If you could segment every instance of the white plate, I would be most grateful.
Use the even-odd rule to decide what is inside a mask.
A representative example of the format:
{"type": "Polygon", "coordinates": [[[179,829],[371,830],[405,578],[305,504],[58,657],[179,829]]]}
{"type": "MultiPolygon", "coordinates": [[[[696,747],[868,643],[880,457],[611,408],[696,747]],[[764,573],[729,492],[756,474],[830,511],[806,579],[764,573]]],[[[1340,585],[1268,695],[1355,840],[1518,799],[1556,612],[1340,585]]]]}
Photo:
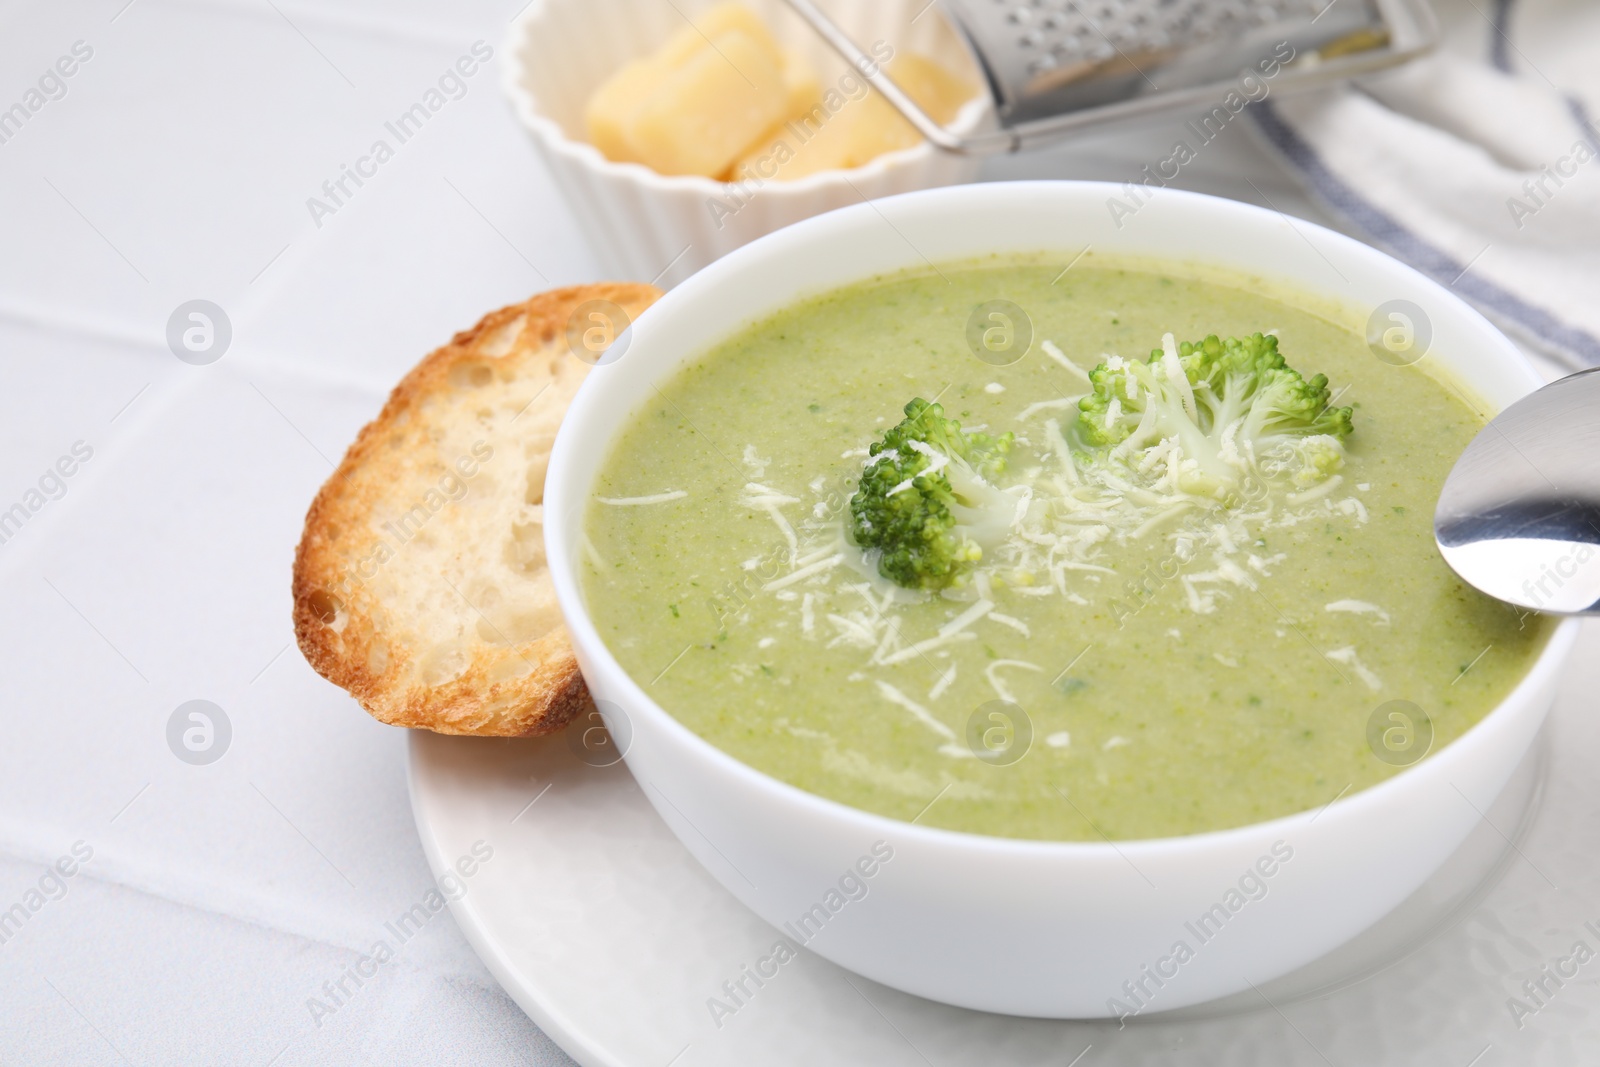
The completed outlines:
{"type": "Polygon", "coordinates": [[[484,842],[494,850],[451,906],[458,924],[502,985],[533,1020],[585,1067],[804,1065],[1082,1064],[1213,1063],[1233,1066],[1440,1064],[1449,1067],[1593,1063],[1600,1054],[1600,955],[1583,965],[1531,1015],[1513,1016],[1513,995],[1536,1007],[1521,987],[1582,942],[1600,954],[1600,778],[1592,769],[1597,740],[1593,695],[1600,687],[1600,625],[1584,630],[1549,724],[1496,806],[1442,871],[1396,911],[1346,947],[1253,993],[1197,1008],[1116,1023],[1019,1020],[950,1008],[880,987],[805,952],[758,988],[747,978],[736,1011],[713,1019],[711,997],[735,1005],[723,987],[772,948],[779,935],[714,883],[659,819],[623,765],[594,769],[576,758],[561,738],[531,741],[474,740],[413,733],[410,748],[411,797],[424,848],[437,874],[484,842]]]}

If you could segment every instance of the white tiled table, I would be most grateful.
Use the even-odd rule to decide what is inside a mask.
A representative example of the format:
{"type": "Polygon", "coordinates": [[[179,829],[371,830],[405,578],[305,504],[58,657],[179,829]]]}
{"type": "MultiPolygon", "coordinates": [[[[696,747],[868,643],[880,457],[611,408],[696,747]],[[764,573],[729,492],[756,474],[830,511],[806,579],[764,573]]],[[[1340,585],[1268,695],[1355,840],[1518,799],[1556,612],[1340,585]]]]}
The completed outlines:
{"type": "MultiPolygon", "coordinates": [[[[546,287],[596,278],[596,265],[501,98],[494,60],[333,217],[316,226],[305,204],[478,39],[497,49],[522,0],[211,0],[0,0],[0,109],[81,40],[94,54],[0,152],[0,510],[22,500],[44,472],[81,440],[94,453],[0,550],[0,709],[0,912],[21,900],[77,841],[94,857],[0,946],[0,1062],[38,1064],[570,1063],[497,988],[443,913],[333,1014],[314,1019],[307,1006],[431,886],[405,792],[404,739],[311,672],[292,645],[287,576],[304,509],[333,462],[405,368],[482,313],[546,287]],[[163,341],[169,314],[195,297],[215,301],[232,320],[233,343],[220,362],[198,368],[176,360],[163,341]],[[167,718],[189,699],[214,700],[233,726],[227,755],[208,767],[185,764],[167,748],[167,718]]],[[[1160,125],[990,165],[989,176],[1129,177],[1171,141],[1160,125]]],[[[1282,208],[1315,218],[1315,211],[1242,130],[1232,129],[1183,175],[1189,187],[1260,201],[1252,182],[1282,208]]]]}

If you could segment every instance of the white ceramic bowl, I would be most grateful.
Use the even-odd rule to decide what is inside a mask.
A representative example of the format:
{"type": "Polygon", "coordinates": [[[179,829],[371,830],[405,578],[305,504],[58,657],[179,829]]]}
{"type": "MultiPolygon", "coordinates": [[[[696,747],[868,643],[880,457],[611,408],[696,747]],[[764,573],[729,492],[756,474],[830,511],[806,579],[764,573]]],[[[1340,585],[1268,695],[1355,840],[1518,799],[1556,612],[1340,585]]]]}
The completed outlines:
{"type": "Polygon", "coordinates": [[[869,895],[834,912],[808,947],[840,965],[895,988],[956,1005],[1022,1016],[1085,1017],[1178,1008],[1247,989],[1303,965],[1367,928],[1416,889],[1460,843],[1505,784],[1546,714],[1577,623],[1563,623],[1531,671],[1502,704],[1461,738],[1378,786],[1339,799],[1324,809],[1221,832],[1111,844],[1020,841],[929,829],[856,810],[778,782],[717,750],[663,711],[619,666],[586,614],[573,551],[590,486],[618,429],[678,366],[742,325],[813,293],[883,272],[994,252],[1058,249],[1208,263],[1258,274],[1363,310],[1400,297],[1422,307],[1434,328],[1431,355],[1497,409],[1543,384],[1518,351],[1477,312],[1427,278],[1365,245],[1319,227],[1236,202],[1164,189],[1119,226],[1107,206],[1119,188],[1097,182],[981,184],[917,193],[826,214],[754,242],[685,281],[637,323],[624,356],[589,377],[559,432],[546,487],[547,545],[556,588],[584,673],[616,736],[628,737],[627,762],[663,818],[687,847],[734,896],[779,928],[809,911],[880,840],[894,853],[868,883],[869,895]],[[1230,911],[1242,877],[1258,865],[1272,869],[1264,895],[1230,911]],[[1172,954],[1180,940],[1194,955],[1180,963],[1172,954]]]}
{"type": "MultiPolygon", "coordinates": [[[[594,89],[625,62],[650,53],[686,24],[685,16],[712,4],[715,0],[533,0],[512,24],[502,83],[514,109],[609,276],[670,285],[748,241],[796,221],[869,198],[970,181],[976,176],[978,160],[941,152],[925,142],[850,170],[822,172],[797,181],[733,185],[698,176],[663,176],[639,164],[611,162],[585,140],[583,109],[594,89]]],[[[897,55],[908,50],[928,55],[982,85],[983,77],[955,31],[926,0],[877,0],[829,5],[835,19],[861,46],[886,45],[897,55]]],[[[851,69],[780,0],[745,0],[773,29],[781,44],[805,53],[826,87],[837,87],[851,69]]],[[[976,128],[993,109],[982,93],[959,112],[951,127],[966,133],[976,128]]]]}

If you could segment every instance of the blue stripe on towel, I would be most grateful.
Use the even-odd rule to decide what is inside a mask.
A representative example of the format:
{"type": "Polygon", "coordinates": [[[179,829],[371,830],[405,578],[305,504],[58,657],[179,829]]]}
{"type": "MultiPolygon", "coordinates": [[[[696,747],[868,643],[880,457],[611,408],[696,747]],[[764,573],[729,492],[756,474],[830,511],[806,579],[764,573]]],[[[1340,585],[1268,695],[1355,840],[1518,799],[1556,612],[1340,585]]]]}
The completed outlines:
{"type": "Polygon", "coordinates": [[[1491,24],[1493,35],[1490,40],[1490,61],[1495,68],[1504,73],[1512,73],[1508,51],[1510,23],[1510,10],[1514,0],[1496,0],[1491,24]]]}
{"type": "Polygon", "coordinates": [[[1279,151],[1300,170],[1316,194],[1390,252],[1492,314],[1513,323],[1552,346],[1572,354],[1585,365],[1600,365],[1600,340],[1586,331],[1570,326],[1543,309],[1530,304],[1514,294],[1476,276],[1464,273],[1465,265],[1406,228],[1357,193],[1332,172],[1311,147],[1277,113],[1272,101],[1263,100],[1250,109],[1258,128],[1279,151]]]}
{"type": "Polygon", "coordinates": [[[1596,151],[1600,153],[1600,133],[1583,102],[1575,96],[1568,95],[1566,100],[1570,113],[1583,132],[1585,138],[1596,151]]]}

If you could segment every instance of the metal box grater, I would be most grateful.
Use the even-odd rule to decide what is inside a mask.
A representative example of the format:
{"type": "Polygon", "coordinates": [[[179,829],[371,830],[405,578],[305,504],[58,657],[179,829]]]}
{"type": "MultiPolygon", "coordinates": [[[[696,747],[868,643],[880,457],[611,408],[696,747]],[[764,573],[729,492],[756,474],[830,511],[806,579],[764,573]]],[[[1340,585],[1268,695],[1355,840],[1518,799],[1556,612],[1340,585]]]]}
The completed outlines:
{"type": "Polygon", "coordinates": [[[1438,26],[1425,0],[937,0],[974,54],[993,98],[999,128],[961,136],[924,114],[812,0],[786,0],[793,8],[932,142],[945,150],[966,154],[1019,150],[1094,124],[1189,104],[1219,103],[1246,73],[1261,78],[1264,64],[1274,64],[1271,85],[1280,91],[1302,88],[1396,65],[1427,51],[1437,41],[1438,26]]]}

